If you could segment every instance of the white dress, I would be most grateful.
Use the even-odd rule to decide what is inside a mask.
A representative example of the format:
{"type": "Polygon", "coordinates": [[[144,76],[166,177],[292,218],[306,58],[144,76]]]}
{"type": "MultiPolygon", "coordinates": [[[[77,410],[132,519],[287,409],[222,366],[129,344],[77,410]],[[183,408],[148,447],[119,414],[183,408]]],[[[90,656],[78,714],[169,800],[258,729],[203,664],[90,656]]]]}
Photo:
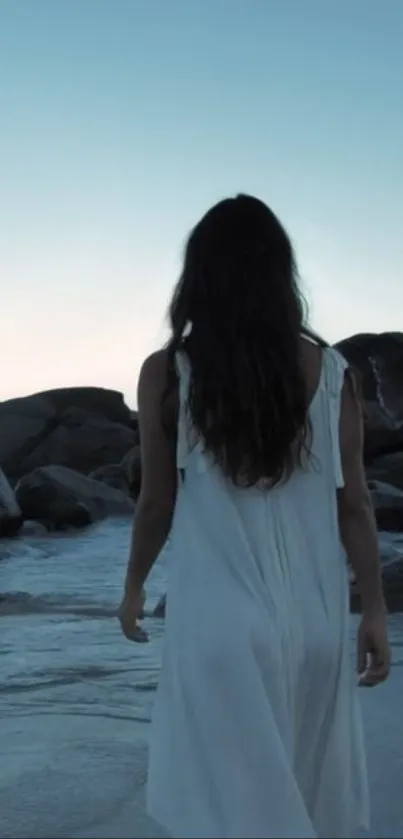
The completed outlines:
{"type": "Polygon", "coordinates": [[[175,838],[307,837],[354,837],[368,822],[368,797],[360,715],[357,708],[356,678],[349,650],[348,572],[337,525],[336,487],[343,485],[338,437],[340,401],[346,363],[334,349],[324,350],[321,380],[310,407],[313,438],[308,468],[297,469],[287,483],[268,491],[235,488],[209,460],[189,427],[186,409],[189,376],[186,355],[176,358],[180,381],[180,411],[178,433],[178,467],[185,470],[172,526],[164,653],[151,731],[148,789],[148,812],[175,838]]]}

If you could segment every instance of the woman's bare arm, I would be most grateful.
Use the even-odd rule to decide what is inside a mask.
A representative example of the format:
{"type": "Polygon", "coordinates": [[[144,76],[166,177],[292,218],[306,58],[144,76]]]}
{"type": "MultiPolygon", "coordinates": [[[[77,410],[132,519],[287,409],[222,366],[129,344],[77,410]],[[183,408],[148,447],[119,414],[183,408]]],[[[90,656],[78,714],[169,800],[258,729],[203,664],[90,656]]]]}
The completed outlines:
{"type": "Polygon", "coordinates": [[[140,375],[138,389],[138,402],[142,477],[132,536],[132,541],[126,579],[126,592],[137,591],[142,587],[169,534],[175,505],[177,486],[176,453],[176,436],[173,423],[173,433],[169,437],[162,421],[162,398],[167,386],[168,376],[168,363],[166,351],[160,351],[150,356],[144,363],[140,375]]]}
{"type": "Polygon", "coordinates": [[[385,609],[382,589],[380,563],[376,522],[370,494],[367,485],[363,461],[363,443],[364,439],[362,406],[353,375],[348,371],[343,388],[340,424],[340,439],[344,485],[338,494],[338,502],[339,522],[341,537],[354,572],[361,597],[363,612],[371,614],[385,609]]]}

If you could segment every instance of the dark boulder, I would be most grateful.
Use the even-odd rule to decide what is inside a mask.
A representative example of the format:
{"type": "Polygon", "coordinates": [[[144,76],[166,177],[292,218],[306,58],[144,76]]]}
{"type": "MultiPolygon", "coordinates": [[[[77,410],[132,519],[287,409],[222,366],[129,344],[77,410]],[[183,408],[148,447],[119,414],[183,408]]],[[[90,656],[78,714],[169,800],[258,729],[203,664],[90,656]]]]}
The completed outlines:
{"type": "Polygon", "coordinates": [[[382,455],[372,460],[371,464],[367,468],[367,477],[370,482],[375,481],[390,485],[403,491],[403,451],[382,455]]]}
{"type": "Polygon", "coordinates": [[[368,483],[376,517],[378,530],[382,531],[397,532],[403,532],[403,491],[387,484],[375,480],[368,483]]]}
{"type": "Polygon", "coordinates": [[[162,595],[159,600],[152,613],[152,616],[156,618],[163,619],[165,618],[166,612],[166,595],[162,595]]]}
{"type": "Polygon", "coordinates": [[[31,452],[58,424],[58,419],[54,409],[48,399],[34,396],[25,398],[9,400],[0,404],[0,464],[9,477],[18,477],[24,469],[24,460],[31,452]]]}
{"type": "Polygon", "coordinates": [[[16,496],[24,517],[45,523],[47,527],[58,529],[69,527],[82,527],[109,516],[130,516],[133,512],[133,503],[120,491],[61,466],[50,466],[37,469],[20,480],[16,488],[16,496]]]}
{"type": "Polygon", "coordinates": [[[128,452],[121,461],[121,467],[126,477],[129,486],[129,490],[132,497],[137,498],[139,495],[141,487],[141,456],[140,447],[138,444],[128,452]]]}
{"type": "Polygon", "coordinates": [[[100,467],[92,472],[89,473],[88,477],[94,480],[99,481],[108,486],[119,490],[129,496],[129,486],[127,481],[127,477],[121,467],[121,463],[118,464],[109,464],[100,467]]]}
{"type": "Polygon", "coordinates": [[[27,398],[44,399],[49,403],[56,415],[60,416],[67,410],[73,407],[108,420],[113,423],[134,427],[136,423],[136,414],[125,404],[123,394],[117,391],[96,387],[71,387],[69,388],[60,388],[42,392],[27,398]]]}
{"type": "Polygon", "coordinates": [[[28,519],[24,521],[20,533],[20,537],[37,538],[42,538],[47,536],[47,532],[50,527],[38,521],[28,519]]]}
{"type": "MultiPolygon", "coordinates": [[[[380,546],[382,566],[382,576],[383,588],[388,611],[392,613],[403,611],[403,542],[400,537],[395,537],[392,535],[380,534],[380,546]]],[[[354,583],[351,587],[351,610],[354,612],[361,612],[361,607],[360,598],[358,594],[357,586],[354,583]]]]}
{"type": "Polygon", "coordinates": [[[138,441],[138,430],[134,416],[124,402],[121,394],[97,388],[72,388],[53,391],[0,403],[0,464],[12,482],[37,467],[57,463],[86,473],[107,463],[118,462],[138,441]]]}
{"type": "Polygon", "coordinates": [[[362,378],[362,386],[364,398],[368,401],[380,403],[393,420],[403,418],[403,390],[402,386],[403,366],[403,332],[358,334],[339,342],[336,346],[352,365],[358,369],[362,378]]]}
{"type": "Polygon", "coordinates": [[[379,454],[403,450],[403,333],[390,333],[374,334],[357,334],[338,343],[337,348],[360,374],[360,381],[366,409],[365,424],[365,452],[366,462],[370,463],[373,457],[379,454]]]}
{"type": "Polygon", "coordinates": [[[17,535],[21,528],[23,521],[22,512],[17,501],[15,494],[8,481],[3,471],[0,468],[0,537],[9,538],[17,535]]]}
{"type": "Polygon", "coordinates": [[[403,450],[403,422],[399,421],[394,421],[377,402],[367,401],[364,404],[364,422],[365,432],[364,455],[365,464],[368,468],[374,459],[384,454],[392,453],[403,450]]]}
{"type": "Polygon", "coordinates": [[[90,473],[89,477],[121,490],[129,495],[133,498],[138,498],[141,486],[141,473],[140,450],[139,446],[134,446],[118,464],[105,465],[90,473]]]}
{"type": "Polygon", "coordinates": [[[70,408],[61,416],[58,425],[33,450],[24,460],[23,466],[24,474],[39,467],[57,464],[87,475],[101,465],[112,464],[120,461],[133,445],[135,440],[135,432],[128,427],[111,421],[76,408],[70,408]]]}

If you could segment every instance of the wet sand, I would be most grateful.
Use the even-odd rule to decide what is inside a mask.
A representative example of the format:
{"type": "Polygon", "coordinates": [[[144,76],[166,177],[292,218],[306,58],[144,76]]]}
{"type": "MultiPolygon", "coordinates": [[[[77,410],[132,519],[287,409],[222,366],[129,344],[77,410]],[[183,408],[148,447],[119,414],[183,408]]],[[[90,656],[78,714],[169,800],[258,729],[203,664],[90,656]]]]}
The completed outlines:
{"type": "MultiPolygon", "coordinates": [[[[0,839],[130,839],[161,836],[161,831],[146,818],[144,803],[147,740],[150,718],[158,677],[164,622],[149,620],[150,644],[132,646],[123,639],[113,615],[120,595],[130,535],[130,523],[107,522],[83,534],[63,538],[22,540],[0,545],[0,584],[2,592],[18,592],[6,600],[7,609],[0,612],[0,839]]],[[[403,837],[403,615],[389,618],[394,664],[389,682],[374,690],[360,689],[367,743],[373,817],[371,837],[403,837]]],[[[166,588],[163,562],[155,567],[149,586],[150,608],[166,588]]],[[[354,657],[357,618],[351,617],[351,653],[354,657]]]]}
{"type": "MultiPolygon", "coordinates": [[[[131,720],[81,715],[71,714],[23,717],[0,721],[0,737],[2,757],[0,779],[0,835],[12,839],[42,839],[46,837],[61,838],[123,839],[161,836],[161,831],[146,818],[144,807],[144,788],[146,765],[146,740],[147,724],[136,724],[131,720]]],[[[403,767],[403,727],[402,716],[403,671],[402,662],[397,661],[389,682],[376,690],[360,691],[366,730],[373,816],[371,837],[403,837],[403,808],[402,789],[403,767]]]]}

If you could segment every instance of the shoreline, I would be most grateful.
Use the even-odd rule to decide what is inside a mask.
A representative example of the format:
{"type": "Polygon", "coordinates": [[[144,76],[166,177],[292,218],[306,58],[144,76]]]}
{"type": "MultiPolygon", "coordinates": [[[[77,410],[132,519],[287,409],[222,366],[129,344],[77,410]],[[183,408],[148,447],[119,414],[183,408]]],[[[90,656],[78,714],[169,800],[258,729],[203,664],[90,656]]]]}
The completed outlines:
{"type": "MultiPolygon", "coordinates": [[[[0,763],[0,836],[12,839],[99,839],[156,839],[165,835],[146,817],[144,801],[148,723],[136,721],[128,708],[117,709],[115,705],[103,714],[75,711],[73,707],[62,712],[54,708],[50,714],[44,707],[39,712],[29,708],[0,718],[0,734],[2,752],[0,763]]],[[[362,707],[369,768],[372,815],[371,837],[398,839],[403,835],[403,807],[401,797],[401,780],[403,768],[401,697],[403,688],[403,621],[392,619],[395,638],[393,671],[387,683],[373,690],[359,690],[362,707]]]]}

